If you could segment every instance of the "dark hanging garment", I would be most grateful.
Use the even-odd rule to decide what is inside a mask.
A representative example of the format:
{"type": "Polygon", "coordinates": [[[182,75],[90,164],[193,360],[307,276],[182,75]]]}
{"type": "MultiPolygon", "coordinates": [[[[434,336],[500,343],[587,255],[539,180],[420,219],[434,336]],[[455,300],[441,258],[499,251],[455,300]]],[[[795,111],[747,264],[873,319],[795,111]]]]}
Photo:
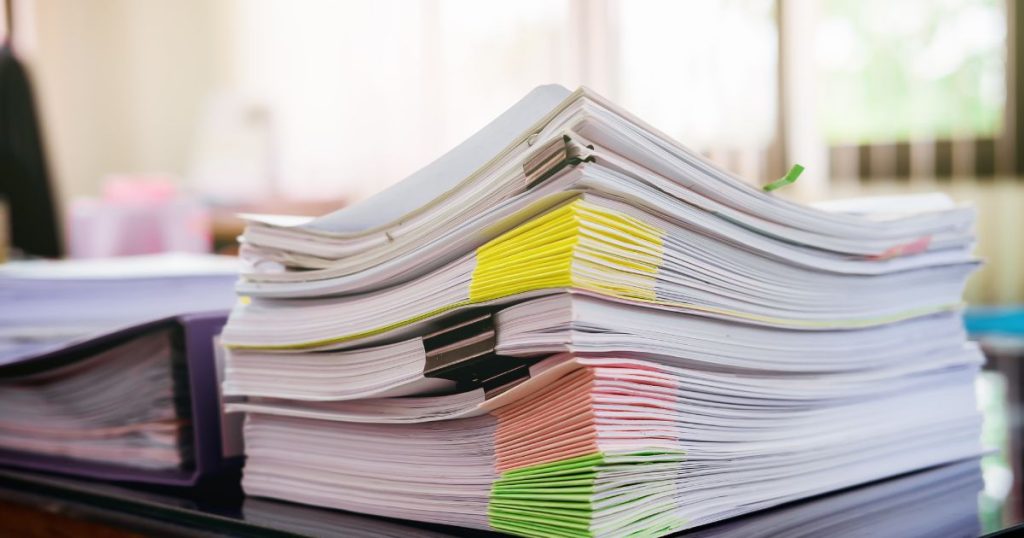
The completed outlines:
{"type": "Polygon", "coordinates": [[[27,254],[46,257],[59,257],[62,252],[56,211],[32,92],[26,71],[14,56],[9,46],[4,45],[0,50],[0,198],[4,198],[8,207],[11,245],[27,254]]]}

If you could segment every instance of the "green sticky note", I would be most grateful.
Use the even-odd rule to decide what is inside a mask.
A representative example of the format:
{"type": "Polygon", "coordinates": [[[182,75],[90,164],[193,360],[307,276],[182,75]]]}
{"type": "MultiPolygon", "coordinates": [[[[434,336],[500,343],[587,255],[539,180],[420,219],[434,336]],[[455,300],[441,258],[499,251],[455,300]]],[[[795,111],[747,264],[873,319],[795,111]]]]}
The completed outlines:
{"type": "Polygon", "coordinates": [[[789,184],[794,183],[804,170],[803,166],[795,163],[788,173],[784,177],[777,180],[762,187],[765,192],[770,192],[789,184]]]}

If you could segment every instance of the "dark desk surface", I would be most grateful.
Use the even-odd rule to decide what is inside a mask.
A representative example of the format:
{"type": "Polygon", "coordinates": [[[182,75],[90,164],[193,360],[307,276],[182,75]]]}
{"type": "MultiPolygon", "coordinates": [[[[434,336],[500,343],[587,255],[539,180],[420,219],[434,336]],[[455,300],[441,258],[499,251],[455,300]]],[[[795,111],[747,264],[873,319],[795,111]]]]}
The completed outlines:
{"type": "MultiPolygon", "coordinates": [[[[9,536],[139,536],[306,536],[387,537],[488,536],[492,534],[440,526],[420,525],[269,500],[244,497],[234,480],[217,481],[195,491],[136,487],[11,470],[0,470],[0,535],[9,536]]],[[[915,536],[974,537],[1009,526],[985,513],[978,494],[984,486],[979,461],[969,460],[885,480],[688,531],[683,536],[715,537],[784,536],[915,536]]]]}

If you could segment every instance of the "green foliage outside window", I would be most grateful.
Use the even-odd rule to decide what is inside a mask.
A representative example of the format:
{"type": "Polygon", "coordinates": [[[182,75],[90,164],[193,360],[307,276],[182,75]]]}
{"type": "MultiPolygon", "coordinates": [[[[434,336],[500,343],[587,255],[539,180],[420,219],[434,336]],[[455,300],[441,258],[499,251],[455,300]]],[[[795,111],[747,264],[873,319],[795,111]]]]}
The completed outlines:
{"type": "Polygon", "coordinates": [[[821,84],[819,103],[823,130],[831,143],[876,143],[939,138],[975,138],[997,136],[1001,130],[1005,93],[1005,61],[1006,21],[1005,4],[999,0],[826,0],[820,4],[818,35],[813,40],[821,84]]]}

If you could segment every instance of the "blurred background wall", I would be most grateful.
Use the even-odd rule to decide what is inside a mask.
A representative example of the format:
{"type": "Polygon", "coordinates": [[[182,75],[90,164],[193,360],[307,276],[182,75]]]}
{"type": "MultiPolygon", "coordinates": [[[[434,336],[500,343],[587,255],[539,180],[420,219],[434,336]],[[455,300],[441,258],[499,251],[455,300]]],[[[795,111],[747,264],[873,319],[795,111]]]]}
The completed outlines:
{"type": "Polygon", "coordinates": [[[181,177],[185,171],[202,104],[212,90],[228,85],[230,13],[224,3],[199,0],[176,0],[24,1],[14,0],[16,28],[15,50],[29,67],[37,93],[55,175],[63,198],[94,194],[107,174],[139,171],[169,173],[181,177]]]}
{"type": "Polygon", "coordinates": [[[418,168],[469,135],[536,85],[555,82],[571,87],[586,84],[754,184],[774,180],[795,162],[808,170],[783,196],[801,199],[940,189],[978,205],[982,254],[990,263],[972,282],[968,297],[977,304],[1024,302],[1024,252],[1015,232],[1024,226],[1021,94],[1019,11],[1014,0],[526,0],[511,2],[460,0],[370,0],[281,2],[272,0],[14,0],[14,47],[33,77],[61,204],[100,195],[112,176],[164,180],[213,208],[214,215],[254,206],[270,211],[318,212],[369,196],[418,168]]]}

